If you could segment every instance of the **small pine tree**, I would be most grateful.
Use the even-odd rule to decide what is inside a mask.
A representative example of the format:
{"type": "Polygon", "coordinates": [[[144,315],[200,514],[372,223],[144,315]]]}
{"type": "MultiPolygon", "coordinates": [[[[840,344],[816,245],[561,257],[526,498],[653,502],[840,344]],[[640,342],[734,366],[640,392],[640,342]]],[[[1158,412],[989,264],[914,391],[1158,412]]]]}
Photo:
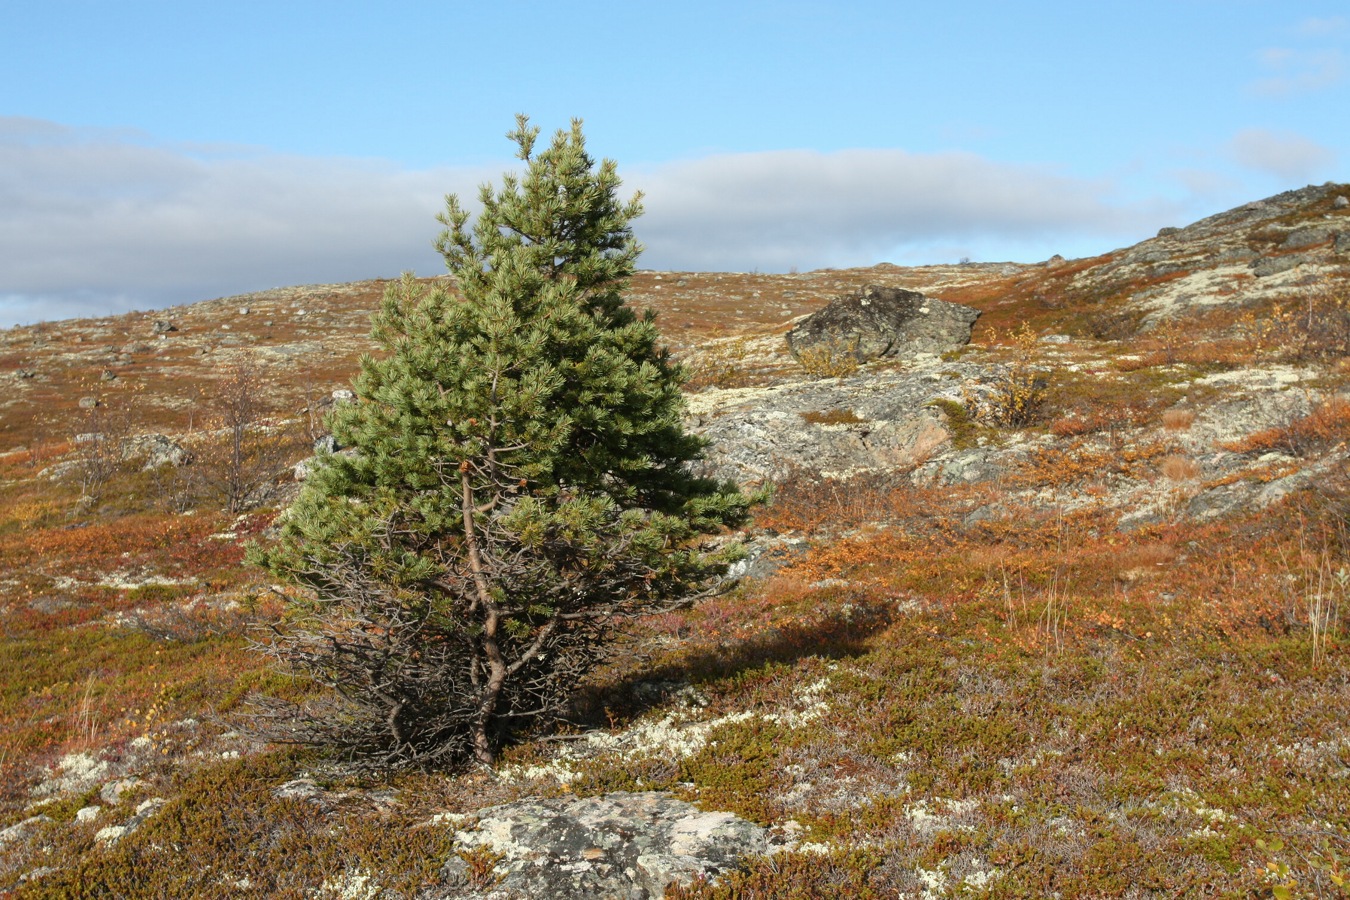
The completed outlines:
{"type": "Polygon", "coordinates": [[[613,625],[625,618],[686,603],[711,587],[736,551],[714,549],[707,536],[744,521],[750,501],[736,487],[697,476],[688,465],[700,458],[705,442],[683,429],[682,371],[659,345],[652,314],[639,316],[622,300],[640,250],[629,225],[641,211],[638,199],[620,202],[615,163],[588,157],[579,121],[536,154],[537,130],[521,115],[510,135],[527,170],[481,189],[481,211],[473,224],[455,196],[448,197],[438,247],[459,290],[422,287],[409,276],[390,287],[374,320],[373,336],[386,353],[364,359],[353,387],[358,399],[331,414],[332,433],[354,453],[330,455],[307,480],[273,547],[253,550],[252,560],[299,588],[289,618],[265,647],[278,660],[334,689],[326,705],[264,702],[261,721],[273,737],[336,748],[374,767],[492,761],[505,739],[560,712],[579,681],[603,655],[613,625]]]}

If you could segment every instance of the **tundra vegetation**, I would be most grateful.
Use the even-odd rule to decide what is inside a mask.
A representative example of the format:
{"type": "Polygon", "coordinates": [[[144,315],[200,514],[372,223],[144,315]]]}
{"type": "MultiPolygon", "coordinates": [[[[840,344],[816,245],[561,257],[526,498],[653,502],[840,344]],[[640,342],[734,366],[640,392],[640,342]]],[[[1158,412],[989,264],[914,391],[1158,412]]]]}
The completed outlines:
{"type": "MultiPolygon", "coordinates": [[[[991,373],[1029,372],[1035,401],[1014,417],[949,401],[966,452],[1007,447],[1019,454],[997,478],[929,485],[898,471],[832,481],[802,474],[785,480],[747,526],[749,537],[789,549],[776,569],[692,606],[647,614],[569,699],[569,722],[502,747],[491,771],[362,773],[303,746],[261,744],[240,733],[249,695],[302,704],[323,698],[314,680],[274,670],[249,648],[260,627],[289,628],[304,592],[243,562],[245,544],[279,528],[289,470],[278,469],[232,513],[226,496],[197,487],[232,430],[202,403],[238,361],[254,365],[261,405],[242,437],[290,433],[287,463],[308,455],[315,397],[349,383],[384,284],[308,287],[176,310],[178,332],[153,340],[146,315],[13,329],[0,335],[0,363],[13,378],[0,460],[0,891],[23,897],[418,896],[456,850],[457,815],[524,797],[657,789],[769,825],[796,844],[720,880],[671,890],[678,897],[1342,896],[1350,844],[1350,706],[1343,607],[1350,586],[1348,369],[1343,340],[1347,272],[1323,268],[1318,284],[1254,293],[1261,279],[1226,275],[1211,305],[1169,313],[1167,328],[1148,327],[1133,299],[1184,282],[1187,272],[1132,271],[1123,251],[1055,266],[885,269],[770,275],[635,272],[628,302],[657,310],[669,341],[694,364],[700,347],[740,347],[734,366],[718,360],[698,389],[732,395],[800,375],[800,366],[755,349],[797,315],[866,282],[921,288],[985,311],[962,361],[987,361],[991,373]],[[74,439],[95,430],[168,433],[194,455],[191,464],[155,470],[74,439]],[[1221,421],[1237,387],[1262,379],[1286,416],[1241,427],[1197,453],[1184,439],[1221,421]],[[1270,490],[1311,472],[1301,487],[1207,517],[1190,512],[1201,492],[1270,490]],[[1127,524],[1109,499],[1124,482],[1153,486],[1158,512],[1127,524]],[[99,407],[77,405],[109,365],[119,377],[98,383],[99,407]],[[130,423],[90,427],[90,412],[130,423]],[[1243,465],[1216,475],[1218,454],[1243,465]],[[1024,322],[1039,340],[1018,344],[1024,322]]],[[[1324,223],[1340,186],[1253,229],[1324,223]]],[[[482,852],[465,861],[482,884],[492,884],[495,859],[482,852]]],[[[398,298],[450,287],[434,278],[393,288],[398,298]]],[[[1234,238],[1266,253],[1280,244],[1256,230],[1234,238]]],[[[854,428],[844,408],[807,427],[854,428]]]]}

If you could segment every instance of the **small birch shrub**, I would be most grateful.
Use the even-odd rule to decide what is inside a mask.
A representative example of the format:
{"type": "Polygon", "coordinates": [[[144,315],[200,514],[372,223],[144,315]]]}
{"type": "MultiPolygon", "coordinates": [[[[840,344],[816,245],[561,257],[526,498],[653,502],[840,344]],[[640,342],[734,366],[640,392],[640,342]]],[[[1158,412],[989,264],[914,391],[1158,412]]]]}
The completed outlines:
{"type": "Polygon", "coordinates": [[[1025,323],[1020,330],[1012,335],[1014,349],[1011,360],[1000,377],[995,380],[988,392],[967,397],[967,407],[974,410],[976,418],[993,425],[1010,428],[1026,427],[1038,421],[1046,402],[1051,373],[1036,364],[1036,333],[1025,323]]]}
{"type": "Polygon", "coordinates": [[[857,371],[860,365],[856,355],[858,340],[854,338],[847,341],[829,341],[801,350],[797,355],[798,362],[808,374],[818,377],[845,377],[857,371]]]}

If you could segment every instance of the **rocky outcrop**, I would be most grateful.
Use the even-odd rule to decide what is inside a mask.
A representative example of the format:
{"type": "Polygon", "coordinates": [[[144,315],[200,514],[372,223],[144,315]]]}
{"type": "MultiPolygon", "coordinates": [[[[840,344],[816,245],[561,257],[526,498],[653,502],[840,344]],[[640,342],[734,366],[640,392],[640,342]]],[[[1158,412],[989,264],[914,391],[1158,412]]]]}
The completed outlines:
{"type": "Polygon", "coordinates": [[[906,372],[877,372],[848,378],[787,383],[768,387],[706,391],[689,398],[692,427],[711,441],[705,464],[707,474],[748,484],[777,480],[795,471],[836,478],[869,473],[902,471],[919,465],[950,442],[942,412],[932,404],[938,400],[961,400],[964,392],[978,392],[986,372],[969,364],[955,362],[906,372]]]}
{"type": "Polygon", "coordinates": [[[1337,202],[1345,186],[1329,184],[1289,191],[1213,215],[1180,229],[1162,229],[1157,236],[1107,255],[1102,262],[1085,267],[1061,288],[1069,302],[1097,302],[1106,297],[1121,297],[1127,308],[1143,314],[1142,323],[1145,332],[1165,320],[1240,301],[1246,305],[1286,298],[1289,292],[1334,276],[1350,251],[1350,209],[1337,202]]]}
{"type": "Polygon", "coordinates": [[[787,342],[791,353],[801,362],[807,354],[824,352],[836,356],[849,355],[860,363],[886,356],[912,357],[921,354],[940,354],[969,343],[972,326],[981,313],[972,308],[931,298],[919,292],[876,285],[867,285],[857,292],[837,298],[824,308],[804,319],[787,333],[787,342]]]}
{"type": "Polygon", "coordinates": [[[578,799],[526,800],[481,810],[472,826],[457,832],[458,853],[443,868],[443,886],[435,897],[493,900],[528,897],[553,900],[583,900],[661,898],[671,882],[687,884],[697,877],[712,877],[736,866],[745,856],[770,851],[767,830],[726,812],[707,812],[662,792],[622,793],[578,799]],[[473,859],[495,859],[490,870],[469,864],[473,859]]]}
{"type": "Polygon", "coordinates": [[[165,465],[180,467],[191,461],[191,455],[181,444],[165,435],[154,433],[132,436],[124,442],[123,451],[124,459],[143,459],[143,470],[152,470],[165,465]]]}

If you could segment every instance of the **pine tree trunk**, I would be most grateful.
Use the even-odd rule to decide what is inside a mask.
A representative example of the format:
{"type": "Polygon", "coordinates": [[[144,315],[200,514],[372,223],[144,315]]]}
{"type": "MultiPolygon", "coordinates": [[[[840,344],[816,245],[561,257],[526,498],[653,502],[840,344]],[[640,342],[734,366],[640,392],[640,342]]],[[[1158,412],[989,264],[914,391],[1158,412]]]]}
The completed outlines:
{"type": "Polygon", "coordinates": [[[472,735],[474,757],[483,765],[491,765],[495,760],[495,747],[489,733],[501,691],[506,679],[506,671],[504,666],[491,666],[489,679],[485,687],[473,724],[472,735]]]}
{"type": "Polygon", "coordinates": [[[461,510],[467,553],[477,592],[476,606],[481,607],[484,617],[484,626],[481,646],[488,669],[488,675],[473,723],[472,738],[475,758],[485,765],[491,765],[495,759],[495,749],[489,734],[489,727],[496,712],[498,699],[507,676],[507,669],[496,640],[499,618],[498,607],[492,597],[483,568],[474,521],[474,497],[469,475],[469,464],[466,460],[461,466],[461,510]]]}

